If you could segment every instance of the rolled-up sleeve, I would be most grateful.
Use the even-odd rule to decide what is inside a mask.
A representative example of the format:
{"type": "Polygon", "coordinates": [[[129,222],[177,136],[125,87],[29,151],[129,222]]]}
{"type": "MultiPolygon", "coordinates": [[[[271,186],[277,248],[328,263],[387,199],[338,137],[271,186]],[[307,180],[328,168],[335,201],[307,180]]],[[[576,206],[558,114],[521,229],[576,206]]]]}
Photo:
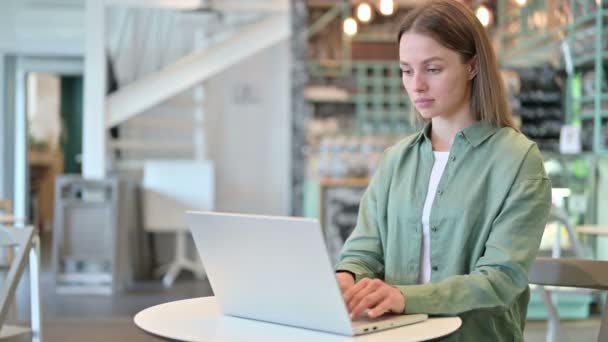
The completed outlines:
{"type": "Polygon", "coordinates": [[[345,243],[340,254],[340,260],[334,269],[348,271],[354,273],[356,282],[363,278],[383,278],[384,274],[384,255],[380,233],[380,226],[386,224],[384,216],[378,212],[383,210],[381,202],[387,195],[387,172],[388,166],[387,149],[382,158],[379,167],[373,177],[360,202],[357,223],[353,231],[345,243]]]}

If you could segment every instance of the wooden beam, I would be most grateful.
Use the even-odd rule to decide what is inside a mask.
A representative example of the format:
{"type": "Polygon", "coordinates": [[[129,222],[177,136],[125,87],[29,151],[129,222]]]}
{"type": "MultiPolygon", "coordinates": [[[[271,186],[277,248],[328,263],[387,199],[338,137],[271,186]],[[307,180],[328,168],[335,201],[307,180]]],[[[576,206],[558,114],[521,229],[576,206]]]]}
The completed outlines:
{"type": "Polygon", "coordinates": [[[310,38],[312,37],[324,28],[337,17],[341,14],[343,10],[343,6],[339,3],[338,3],[332,7],[328,10],[320,17],[313,23],[308,27],[308,37],[310,38]]]}
{"type": "Polygon", "coordinates": [[[181,59],[160,71],[140,79],[109,95],[106,101],[107,116],[106,127],[112,127],[177,94],[195,85],[258,52],[289,37],[290,29],[288,15],[272,15],[260,21],[245,27],[227,40],[216,45],[195,52],[181,59]]]}

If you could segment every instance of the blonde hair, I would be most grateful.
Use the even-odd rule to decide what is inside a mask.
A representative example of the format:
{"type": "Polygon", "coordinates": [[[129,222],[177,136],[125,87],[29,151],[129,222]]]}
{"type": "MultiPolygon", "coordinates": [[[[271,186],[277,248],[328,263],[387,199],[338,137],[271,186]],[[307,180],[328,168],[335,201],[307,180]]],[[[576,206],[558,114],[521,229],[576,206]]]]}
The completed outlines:
{"type": "MultiPolygon", "coordinates": [[[[507,102],[506,91],[499,70],[495,54],[489,37],[486,31],[474,14],[467,6],[455,0],[430,0],[410,11],[406,14],[400,26],[397,41],[399,45],[402,35],[411,32],[429,36],[445,47],[460,54],[463,63],[470,62],[473,58],[477,59],[477,70],[476,75],[472,80],[471,90],[470,109],[472,115],[477,120],[493,124],[499,127],[510,127],[517,129],[507,102]]],[[[419,122],[424,120],[418,111],[412,106],[414,120],[419,122]]]]}

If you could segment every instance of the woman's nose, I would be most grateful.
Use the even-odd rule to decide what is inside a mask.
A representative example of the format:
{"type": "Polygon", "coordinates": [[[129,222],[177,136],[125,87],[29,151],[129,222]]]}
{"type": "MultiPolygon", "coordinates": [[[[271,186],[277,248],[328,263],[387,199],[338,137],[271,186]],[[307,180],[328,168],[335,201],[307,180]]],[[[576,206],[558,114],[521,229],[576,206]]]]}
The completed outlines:
{"type": "Polygon", "coordinates": [[[417,92],[423,92],[427,90],[427,85],[424,75],[423,75],[419,73],[414,76],[414,90],[417,92]]]}

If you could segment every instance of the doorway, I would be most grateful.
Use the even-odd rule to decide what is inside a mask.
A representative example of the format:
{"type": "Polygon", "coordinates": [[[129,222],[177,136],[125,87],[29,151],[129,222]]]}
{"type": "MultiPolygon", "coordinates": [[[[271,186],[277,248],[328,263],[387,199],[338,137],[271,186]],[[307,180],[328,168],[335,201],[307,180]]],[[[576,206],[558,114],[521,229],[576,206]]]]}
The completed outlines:
{"type": "Polygon", "coordinates": [[[50,231],[52,226],[54,210],[54,190],[56,177],[65,173],[80,174],[81,168],[80,164],[82,148],[82,76],[64,76],[56,74],[35,72],[29,72],[26,76],[26,93],[27,131],[28,191],[29,199],[27,208],[29,212],[27,219],[41,231],[50,231]]]}
{"type": "Polygon", "coordinates": [[[52,228],[54,181],[56,176],[63,173],[80,173],[80,165],[82,145],[82,130],[83,62],[81,58],[68,58],[16,57],[15,90],[14,184],[13,200],[15,216],[23,217],[40,229],[48,231],[52,228]]]}

